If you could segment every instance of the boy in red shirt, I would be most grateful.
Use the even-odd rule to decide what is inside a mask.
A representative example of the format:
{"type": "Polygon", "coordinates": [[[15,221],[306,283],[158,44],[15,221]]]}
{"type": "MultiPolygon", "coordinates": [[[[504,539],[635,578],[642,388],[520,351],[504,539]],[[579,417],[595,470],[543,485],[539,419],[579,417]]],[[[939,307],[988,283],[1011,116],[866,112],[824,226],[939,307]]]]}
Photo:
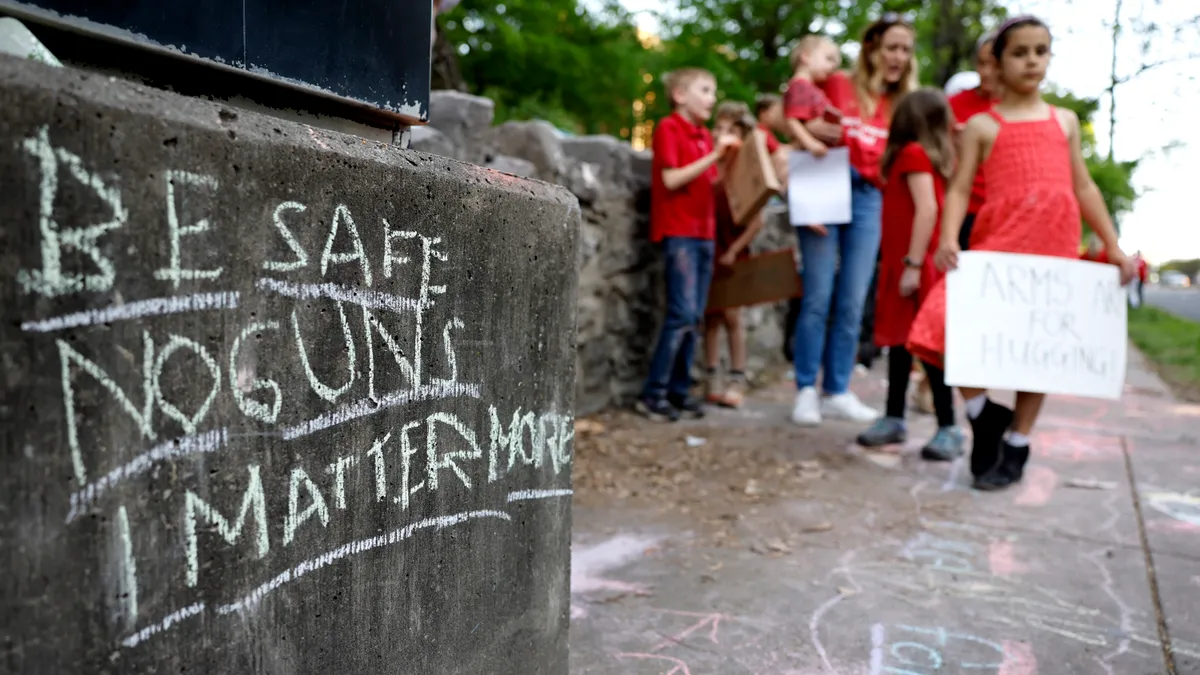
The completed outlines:
{"type": "Polygon", "coordinates": [[[665,84],[674,112],[654,126],[651,197],[651,241],[663,244],[667,295],[667,314],[652,358],[649,375],[635,407],[638,412],[656,421],[676,421],[683,415],[703,417],[703,408],[690,394],[692,383],[690,371],[714,265],[715,210],[713,186],[717,176],[716,162],[725,151],[737,143],[737,138],[723,134],[715,143],[704,123],[710,118],[716,97],[715,76],[702,69],[686,68],[668,74],[665,84]]]}
{"type": "MultiPolygon", "coordinates": [[[[977,114],[985,113],[993,107],[998,100],[998,74],[997,63],[992,51],[994,38],[990,33],[984,35],[978,42],[975,57],[975,68],[980,77],[980,84],[977,88],[961,92],[949,98],[949,103],[956,119],[956,135],[962,130],[969,119],[977,114]]],[[[970,197],[967,213],[959,233],[959,242],[961,250],[968,250],[971,232],[975,219],[985,200],[985,182],[982,167],[977,172],[970,197]]]]}

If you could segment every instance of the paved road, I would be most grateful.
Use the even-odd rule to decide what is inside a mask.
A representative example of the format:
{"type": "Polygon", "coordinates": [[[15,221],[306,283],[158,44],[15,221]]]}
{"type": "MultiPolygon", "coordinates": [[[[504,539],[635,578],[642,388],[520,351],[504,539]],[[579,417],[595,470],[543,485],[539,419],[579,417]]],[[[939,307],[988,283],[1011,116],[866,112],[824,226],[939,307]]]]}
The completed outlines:
{"type": "Polygon", "coordinates": [[[1200,289],[1193,288],[1179,289],[1169,289],[1156,286],[1148,285],[1145,291],[1146,303],[1161,308],[1182,317],[1196,321],[1200,321],[1200,289]]]}

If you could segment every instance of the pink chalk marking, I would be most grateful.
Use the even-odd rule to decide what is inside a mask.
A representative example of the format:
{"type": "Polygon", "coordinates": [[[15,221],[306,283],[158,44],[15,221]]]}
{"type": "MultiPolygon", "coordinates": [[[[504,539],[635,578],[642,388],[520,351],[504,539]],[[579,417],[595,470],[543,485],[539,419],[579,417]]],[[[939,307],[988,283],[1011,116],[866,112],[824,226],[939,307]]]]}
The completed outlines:
{"type": "Polygon", "coordinates": [[[1000,667],[997,675],[1037,675],[1037,660],[1029,643],[1009,641],[1004,641],[1005,658],[1000,667]]]}
{"type": "Polygon", "coordinates": [[[1024,564],[1017,561],[1014,555],[1012,542],[1004,540],[992,540],[989,546],[988,559],[991,572],[995,576],[1008,577],[1026,572],[1028,568],[1024,564]]]}
{"type": "Polygon", "coordinates": [[[1014,504],[1022,506],[1042,506],[1049,502],[1055,490],[1058,480],[1058,475],[1053,469],[1043,466],[1034,466],[1027,470],[1023,482],[1023,487],[1014,500],[1014,504]]]}
{"type": "MultiPolygon", "coordinates": [[[[720,614],[709,614],[704,616],[701,620],[690,626],[679,633],[663,641],[651,648],[651,652],[658,652],[668,647],[682,643],[689,635],[707,625],[711,626],[710,627],[708,638],[714,644],[720,644],[717,637],[720,621],[724,617],[720,614]]],[[[671,611],[671,613],[675,613],[695,616],[695,613],[687,612],[677,612],[671,611]]]]}
{"type": "Polygon", "coordinates": [[[630,658],[644,660],[659,660],[671,662],[675,667],[666,673],[666,675],[691,675],[690,670],[685,662],[677,658],[658,654],[636,653],[625,652],[616,654],[618,659],[630,658]]]}
{"type": "MultiPolygon", "coordinates": [[[[570,592],[572,597],[601,591],[646,596],[650,595],[649,589],[642,585],[602,577],[602,573],[623,566],[643,554],[647,547],[657,542],[657,538],[620,535],[593,546],[572,546],[572,562],[570,592]]],[[[571,618],[582,618],[587,616],[586,608],[572,601],[571,608],[571,618]]]]}
{"type": "MultiPolygon", "coordinates": [[[[1064,428],[1040,431],[1036,434],[1033,446],[1036,455],[1071,461],[1115,461],[1123,456],[1123,450],[1119,438],[1064,428]]],[[[1052,423],[1052,419],[1043,422],[1052,423]]]]}
{"type": "Polygon", "coordinates": [[[1200,526],[1192,523],[1178,520],[1169,520],[1160,518],[1147,522],[1146,527],[1151,530],[1168,532],[1173,533],[1180,533],[1193,534],[1200,533],[1200,526]]]}

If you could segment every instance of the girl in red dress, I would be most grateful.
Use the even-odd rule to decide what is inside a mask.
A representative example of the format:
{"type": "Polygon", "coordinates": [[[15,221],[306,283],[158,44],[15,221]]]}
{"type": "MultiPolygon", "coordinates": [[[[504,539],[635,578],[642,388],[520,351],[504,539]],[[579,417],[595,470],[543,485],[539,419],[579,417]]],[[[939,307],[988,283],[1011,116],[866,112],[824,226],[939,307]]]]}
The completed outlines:
{"type": "MultiPolygon", "coordinates": [[[[858,437],[859,445],[871,447],[904,442],[907,437],[904,417],[906,398],[914,358],[905,346],[920,304],[942,276],[933,261],[938,239],[939,220],[946,184],[955,162],[951,134],[954,118],[944,95],[936,89],[920,89],[904,97],[895,108],[881,167],[886,180],[883,192],[882,233],[875,311],[874,336],[876,346],[888,348],[889,371],[886,415],[858,437]]],[[[962,454],[963,435],[955,423],[952,393],[936,369],[926,375],[931,386],[939,430],[922,451],[923,458],[950,462],[962,454]]]]}
{"type": "MultiPolygon", "coordinates": [[[[1121,268],[1122,284],[1134,275],[1133,263],[1118,247],[1116,232],[1101,195],[1088,172],[1080,150],[1080,122],[1074,113],[1044,103],[1039,90],[1051,58],[1051,35],[1046,25],[1036,17],[1024,16],[1010,20],[999,28],[992,46],[1005,96],[993,109],[970,118],[964,130],[960,163],[944,202],[940,246],[935,259],[939,269],[953,270],[957,263],[959,229],[965,215],[975,174],[982,169],[987,177],[987,200],[979,213],[969,243],[972,251],[991,251],[1071,258],[1078,258],[1081,215],[1104,242],[1111,262],[1121,268]]],[[[1030,454],[1030,436],[1046,395],[1037,392],[1018,392],[1013,410],[989,400],[986,389],[961,388],[974,435],[971,464],[977,490],[996,490],[1020,481],[1030,454]]],[[[946,307],[945,283],[939,283],[921,307],[909,336],[909,351],[927,363],[939,366],[944,363],[946,307]]]]}

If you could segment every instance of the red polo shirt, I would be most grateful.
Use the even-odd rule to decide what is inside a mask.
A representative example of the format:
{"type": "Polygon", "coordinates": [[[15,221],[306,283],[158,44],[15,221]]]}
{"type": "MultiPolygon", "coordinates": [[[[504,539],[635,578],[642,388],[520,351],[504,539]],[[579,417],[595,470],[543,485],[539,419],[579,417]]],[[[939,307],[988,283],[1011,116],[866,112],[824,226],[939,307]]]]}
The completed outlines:
{"type": "Polygon", "coordinates": [[[675,190],[668,190],[663,181],[662,174],[664,169],[685,167],[713,151],[713,140],[707,128],[694,124],[677,112],[663,119],[655,126],[653,138],[651,201],[651,241],[657,243],[668,237],[687,237],[712,240],[715,235],[715,211],[713,185],[718,177],[716,163],[691,182],[675,190]]]}
{"type": "Polygon", "coordinates": [[[760,129],[764,132],[766,139],[766,148],[769,154],[774,154],[780,146],[780,143],[774,132],[766,125],[760,123],[758,127],[760,129]]]}
{"type": "MultiPolygon", "coordinates": [[[[965,125],[972,116],[986,112],[994,106],[995,101],[989,97],[985,97],[980,89],[976,88],[958,93],[949,99],[949,103],[959,125],[965,125]]],[[[976,171],[968,208],[968,214],[977,214],[984,204],[986,195],[982,163],[976,171]]]]}
{"type": "Polygon", "coordinates": [[[836,71],[820,86],[834,106],[842,112],[844,133],[842,141],[849,149],[850,163],[864,179],[878,187],[882,187],[881,162],[887,142],[890,123],[890,99],[881,95],[872,116],[864,119],[861,114],[856,92],[850,76],[845,71],[836,71]]]}

